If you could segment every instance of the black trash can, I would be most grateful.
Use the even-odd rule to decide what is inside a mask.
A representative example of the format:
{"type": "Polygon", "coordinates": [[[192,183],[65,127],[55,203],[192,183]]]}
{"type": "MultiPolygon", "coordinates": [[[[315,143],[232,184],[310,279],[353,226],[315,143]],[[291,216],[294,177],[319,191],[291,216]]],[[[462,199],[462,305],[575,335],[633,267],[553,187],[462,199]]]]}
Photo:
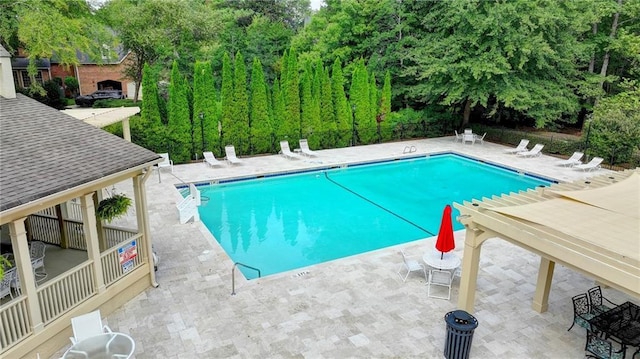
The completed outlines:
{"type": "Polygon", "coordinates": [[[445,344],[444,355],[446,359],[467,359],[469,356],[474,331],[478,324],[477,319],[465,311],[461,310],[456,310],[446,314],[444,318],[446,323],[447,333],[445,344]]]}

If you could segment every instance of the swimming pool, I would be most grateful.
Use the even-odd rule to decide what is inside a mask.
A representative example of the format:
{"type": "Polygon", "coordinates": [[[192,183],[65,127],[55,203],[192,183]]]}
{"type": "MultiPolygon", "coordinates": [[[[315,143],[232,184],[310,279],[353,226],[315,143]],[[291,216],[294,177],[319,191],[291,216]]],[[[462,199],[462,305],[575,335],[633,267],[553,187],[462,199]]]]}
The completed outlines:
{"type": "MultiPolygon", "coordinates": [[[[353,166],[257,179],[237,181],[199,187],[203,197],[208,198],[199,209],[201,219],[232,260],[260,269],[262,276],[278,273],[432,236],[438,233],[443,207],[448,204],[550,184],[548,180],[520,174],[453,154],[446,154],[377,164],[353,166]]],[[[258,274],[251,270],[240,268],[247,278],[255,278],[258,274]]],[[[454,229],[462,229],[462,225],[454,221],[454,229]]]]}

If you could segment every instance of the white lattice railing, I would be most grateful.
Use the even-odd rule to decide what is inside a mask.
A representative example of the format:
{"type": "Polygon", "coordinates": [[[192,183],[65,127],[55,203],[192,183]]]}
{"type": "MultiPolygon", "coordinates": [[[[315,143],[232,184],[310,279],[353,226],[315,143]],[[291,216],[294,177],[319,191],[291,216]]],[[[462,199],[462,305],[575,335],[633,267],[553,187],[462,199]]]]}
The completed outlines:
{"type": "Polygon", "coordinates": [[[101,254],[101,260],[104,282],[107,287],[126,275],[129,272],[141,265],[145,259],[143,248],[139,246],[139,239],[142,235],[138,234],[117,246],[106,251],[101,254]],[[122,261],[127,255],[131,255],[135,252],[135,257],[132,258],[130,263],[122,263],[122,261]]]}
{"type": "Polygon", "coordinates": [[[46,325],[78,304],[95,294],[96,290],[95,287],[92,262],[88,261],[62,274],[38,288],[38,300],[43,320],[46,325]]]}
{"type": "Polygon", "coordinates": [[[5,305],[0,308],[0,354],[10,347],[12,346],[31,334],[30,320],[27,308],[27,296],[22,296],[5,305]]]}

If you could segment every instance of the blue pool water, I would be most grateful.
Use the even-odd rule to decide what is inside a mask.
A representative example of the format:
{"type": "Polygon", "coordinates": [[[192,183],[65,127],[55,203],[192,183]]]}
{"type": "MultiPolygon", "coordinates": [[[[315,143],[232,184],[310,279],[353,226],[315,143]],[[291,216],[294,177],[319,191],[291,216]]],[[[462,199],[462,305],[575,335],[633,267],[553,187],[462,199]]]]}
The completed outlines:
{"type": "MultiPolygon", "coordinates": [[[[242,181],[199,187],[202,196],[208,198],[199,209],[201,219],[234,262],[240,262],[259,269],[264,276],[437,235],[443,210],[446,204],[518,191],[550,183],[542,179],[523,175],[455,155],[441,155],[431,157],[289,175],[242,181]]],[[[248,278],[256,278],[257,272],[242,268],[242,272],[248,278]]],[[[458,212],[454,210],[454,229],[461,229],[462,225],[455,221],[458,212]]]]}

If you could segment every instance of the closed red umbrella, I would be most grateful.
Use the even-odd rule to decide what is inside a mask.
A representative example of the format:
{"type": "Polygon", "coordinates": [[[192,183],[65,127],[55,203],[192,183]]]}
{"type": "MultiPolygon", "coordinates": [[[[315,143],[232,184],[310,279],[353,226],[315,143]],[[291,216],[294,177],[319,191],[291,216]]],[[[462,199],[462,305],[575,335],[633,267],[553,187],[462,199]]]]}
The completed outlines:
{"type": "Polygon", "coordinates": [[[441,260],[444,253],[451,251],[455,248],[455,244],[453,232],[453,227],[451,215],[452,210],[450,205],[446,205],[444,210],[440,228],[435,246],[437,250],[441,252],[441,260]]]}

